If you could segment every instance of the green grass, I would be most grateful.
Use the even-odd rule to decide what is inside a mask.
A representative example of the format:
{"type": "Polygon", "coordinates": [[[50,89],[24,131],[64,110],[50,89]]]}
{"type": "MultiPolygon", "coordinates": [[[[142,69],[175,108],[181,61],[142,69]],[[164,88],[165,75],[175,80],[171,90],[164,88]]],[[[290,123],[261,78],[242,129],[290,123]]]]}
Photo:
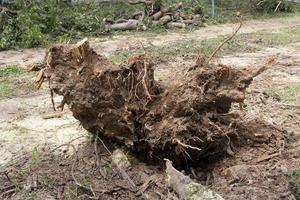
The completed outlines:
{"type": "Polygon", "coordinates": [[[0,67],[0,100],[1,100],[22,94],[25,94],[33,90],[33,84],[32,84],[29,76],[34,75],[32,74],[25,73],[25,69],[24,69],[17,65],[7,65],[3,67],[0,67]]]}
{"type": "Polygon", "coordinates": [[[23,69],[16,65],[7,65],[7,66],[0,68],[0,100],[11,97],[11,96],[16,95],[17,91],[17,89],[16,85],[13,80],[24,73],[25,72],[23,69]]]}
{"type": "MultiPolygon", "coordinates": [[[[218,37],[205,40],[193,40],[181,41],[171,45],[152,46],[146,47],[144,51],[144,49],[139,49],[131,51],[122,51],[111,54],[108,58],[114,63],[119,63],[125,61],[129,55],[145,53],[151,56],[156,59],[163,59],[167,60],[182,56],[183,57],[187,56],[193,58],[200,54],[206,56],[212,53],[215,48],[229,35],[226,36],[218,37]]],[[[286,28],[271,32],[267,31],[261,31],[253,33],[239,34],[235,36],[233,40],[224,45],[224,47],[218,52],[218,56],[221,56],[238,52],[251,52],[259,50],[263,48],[268,47],[287,44],[294,42],[300,42],[300,27],[296,27],[294,28],[286,28]]]]}
{"type": "Polygon", "coordinates": [[[34,147],[34,148],[31,153],[31,158],[30,167],[29,165],[30,170],[33,170],[37,168],[41,162],[41,154],[37,148],[38,147],[34,147]]]}
{"type": "Polygon", "coordinates": [[[300,169],[297,169],[293,171],[288,175],[288,178],[287,176],[290,186],[290,188],[292,192],[296,198],[297,199],[299,199],[300,197],[300,169]]]}
{"type": "Polygon", "coordinates": [[[286,101],[295,101],[300,98],[300,83],[293,83],[288,85],[282,86],[278,86],[271,89],[268,93],[272,96],[276,96],[280,98],[281,100],[286,101]]]}
{"type": "Polygon", "coordinates": [[[1,83],[0,81],[0,100],[7,98],[15,94],[15,89],[13,85],[8,83],[1,83]]]}
{"type": "Polygon", "coordinates": [[[28,128],[24,127],[18,127],[17,129],[19,134],[22,135],[29,133],[30,130],[28,128]]]}
{"type": "Polygon", "coordinates": [[[15,65],[7,65],[1,68],[0,66],[0,78],[7,77],[15,77],[20,75],[24,73],[26,71],[22,68],[19,67],[21,66],[15,65]]]}

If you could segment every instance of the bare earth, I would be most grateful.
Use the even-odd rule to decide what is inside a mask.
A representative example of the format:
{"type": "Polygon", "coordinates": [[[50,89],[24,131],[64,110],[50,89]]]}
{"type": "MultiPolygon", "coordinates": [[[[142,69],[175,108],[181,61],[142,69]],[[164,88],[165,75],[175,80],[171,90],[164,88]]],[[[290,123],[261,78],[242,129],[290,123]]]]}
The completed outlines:
{"type": "MultiPolygon", "coordinates": [[[[277,88],[289,88],[300,83],[300,42],[283,46],[268,48],[252,53],[243,53],[222,57],[218,62],[236,67],[254,67],[262,64],[270,57],[275,57],[277,61],[273,67],[256,78],[248,91],[245,110],[245,117],[250,118],[259,117],[281,128],[285,129],[292,139],[288,144],[284,144],[285,149],[269,159],[259,160],[263,157],[277,152],[268,152],[264,155],[257,155],[254,148],[238,152],[234,158],[228,157],[216,162],[213,169],[209,168],[207,174],[197,173],[195,178],[208,185],[226,199],[293,199],[285,179],[286,174],[300,165],[300,143],[298,139],[300,135],[299,123],[300,119],[300,94],[293,94],[293,98],[286,100],[277,88]]],[[[41,91],[30,93],[22,97],[0,100],[0,172],[19,155],[30,153],[36,148],[48,148],[52,149],[75,139],[73,143],[76,147],[80,144],[89,145],[86,132],[72,116],[70,112],[66,111],[61,118],[43,119],[43,116],[53,113],[50,97],[45,83],[41,91]]],[[[202,28],[196,31],[188,33],[172,33],[165,35],[153,37],[133,36],[122,36],[102,42],[96,42],[92,45],[99,54],[108,55],[116,51],[138,48],[142,45],[154,45],[171,44],[179,40],[201,39],[202,40],[232,33],[236,24],[227,24],[202,28]]],[[[0,66],[11,64],[19,64],[23,66],[33,62],[41,60],[44,56],[45,49],[27,49],[18,51],[12,50],[0,52],[0,66]]],[[[287,27],[300,26],[300,17],[252,21],[245,22],[241,32],[248,33],[264,30],[273,30],[287,27]]],[[[165,76],[173,76],[177,66],[187,67],[177,62],[173,62],[160,64],[159,73],[165,76]]],[[[158,189],[160,185],[149,187],[149,195],[154,199],[163,199],[168,191],[158,189]],[[158,195],[154,198],[150,193],[155,187],[163,196],[158,195]]],[[[132,166],[137,171],[140,167],[147,172],[155,173],[159,178],[158,183],[162,182],[161,169],[155,169],[151,166],[140,165],[132,166]]],[[[60,198],[46,191],[38,190],[37,199],[58,199],[60,198]]],[[[61,102],[61,97],[54,97],[57,105],[61,102]]],[[[11,199],[22,199],[22,196],[15,195],[11,199]]],[[[67,173],[68,169],[62,169],[61,173],[67,173]]],[[[64,148],[71,152],[73,148],[64,148]]],[[[112,194],[109,198],[114,199],[112,194]]],[[[110,184],[108,179],[106,184],[110,184]]]]}

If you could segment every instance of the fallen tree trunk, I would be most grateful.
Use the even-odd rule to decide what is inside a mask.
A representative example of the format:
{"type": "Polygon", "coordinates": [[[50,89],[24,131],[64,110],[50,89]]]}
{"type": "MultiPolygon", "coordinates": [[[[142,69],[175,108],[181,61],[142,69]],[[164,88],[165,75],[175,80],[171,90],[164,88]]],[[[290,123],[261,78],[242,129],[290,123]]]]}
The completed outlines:
{"type": "Polygon", "coordinates": [[[95,53],[89,46],[86,40],[76,45],[58,45],[49,49],[47,60],[48,65],[44,73],[49,80],[50,88],[55,93],[63,96],[63,102],[69,105],[74,117],[80,121],[83,127],[90,132],[115,141],[128,147],[135,151],[144,152],[154,157],[171,157],[175,159],[174,154],[181,158],[188,157],[195,160],[228,152],[232,152],[231,144],[237,136],[241,144],[243,137],[250,139],[252,132],[240,123],[238,114],[233,115],[230,111],[232,103],[242,103],[245,97],[245,90],[252,81],[253,77],[264,70],[253,73],[246,70],[233,69],[223,65],[203,64],[199,63],[185,74],[178,76],[175,82],[171,82],[167,85],[162,85],[154,80],[154,67],[152,61],[147,56],[135,56],[129,59],[127,63],[118,66],[111,63],[104,57],[95,53]]]}

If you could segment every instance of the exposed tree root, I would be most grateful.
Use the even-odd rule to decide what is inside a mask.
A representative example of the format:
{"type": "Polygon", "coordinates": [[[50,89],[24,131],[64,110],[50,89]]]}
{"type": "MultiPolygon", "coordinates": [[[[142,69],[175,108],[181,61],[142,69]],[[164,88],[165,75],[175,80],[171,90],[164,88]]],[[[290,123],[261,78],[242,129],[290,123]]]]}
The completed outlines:
{"type": "Polygon", "coordinates": [[[161,158],[167,157],[175,160],[187,156],[193,160],[197,160],[212,156],[228,153],[232,155],[232,146],[242,145],[256,140],[255,133],[265,130],[262,134],[270,133],[266,142],[272,142],[277,132],[272,132],[271,128],[262,122],[256,122],[257,127],[265,127],[260,130],[254,127],[248,128],[248,124],[236,113],[232,116],[231,107],[232,103],[242,103],[245,98],[245,91],[254,78],[268,68],[264,66],[256,71],[232,69],[226,66],[209,64],[199,66],[178,77],[176,81],[171,83],[167,86],[160,85],[154,79],[154,65],[147,56],[135,56],[130,58],[127,63],[117,66],[112,64],[105,58],[96,54],[89,46],[86,40],[75,45],[60,45],[52,47],[49,51],[48,59],[49,63],[44,74],[49,80],[51,90],[64,97],[64,103],[68,104],[75,118],[79,120],[85,129],[92,133],[100,135],[126,146],[134,151],[147,153],[150,157],[161,158]]]}

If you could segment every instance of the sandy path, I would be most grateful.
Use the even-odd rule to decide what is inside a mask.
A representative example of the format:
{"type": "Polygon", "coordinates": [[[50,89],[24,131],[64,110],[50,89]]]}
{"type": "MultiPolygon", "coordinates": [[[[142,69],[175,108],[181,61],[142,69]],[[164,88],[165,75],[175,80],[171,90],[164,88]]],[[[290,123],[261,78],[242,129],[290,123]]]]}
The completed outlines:
{"type": "MultiPolygon", "coordinates": [[[[174,43],[178,41],[187,40],[191,40],[195,39],[199,40],[203,40],[229,34],[232,33],[237,24],[224,24],[212,26],[204,27],[192,32],[184,33],[170,33],[162,35],[154,36],[144,36],[142,32],[137,34],[122,36],[117,36],[112,39],[110,38],[103,42],[97,42],[97,38],[92,46],[97,52],[106,55],[116,51],[121,51],[133,49],[141,47],[141,43],[144,46],[152,45],[156,46],[170,44],[174,43]]],[[[291,27],[300,26],[300,16],[294,16],[296,17],[282,18],[263,20],[254,20],[246,21],[240,31],[240,33],[249,33],[264,30],[274,30],[283,28],[287,27],[291,27]]],[[[4,51],[0,52],[0,67],[9,64],[18,64],[22,66],[41,60],[44,56],[45,49],[41,48],[34,48],[36,49],[14,50],[4,51]]]]}

